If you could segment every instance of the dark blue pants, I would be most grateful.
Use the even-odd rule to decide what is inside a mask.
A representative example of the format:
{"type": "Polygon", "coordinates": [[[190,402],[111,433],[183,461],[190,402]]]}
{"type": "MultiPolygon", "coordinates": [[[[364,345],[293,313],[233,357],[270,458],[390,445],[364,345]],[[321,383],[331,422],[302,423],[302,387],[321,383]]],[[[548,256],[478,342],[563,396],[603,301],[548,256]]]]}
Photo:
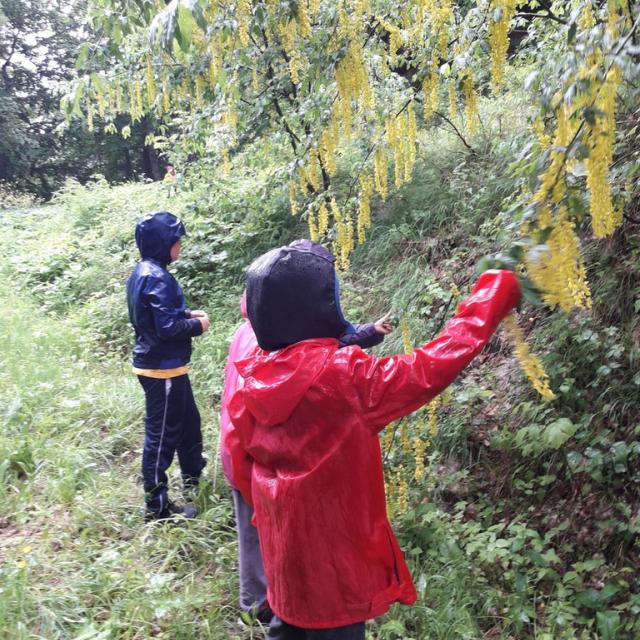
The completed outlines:
{"type": "Polygon", "coordinates": [[[267,640],[365,640],[365,623],[362,622],[346,626],[329,629],[305,629],[293,626],[274,616],[270,625],[267,640]]]}
{"type": "Polygon", "coordinates": [[[156,512],[162,511],[168,505],[167,484],[168,480],[166,472],[177,452],[183,479],[186,486],[197,484],[205,463],[202,453],[201,419],[194,398],[188,375],[184,375],[164,380],[143,376],[137,376],[145,392],[146,404],[146,411],[144,423],[145,435],[142,462],[142,471],[147,509],[156,512]]]}

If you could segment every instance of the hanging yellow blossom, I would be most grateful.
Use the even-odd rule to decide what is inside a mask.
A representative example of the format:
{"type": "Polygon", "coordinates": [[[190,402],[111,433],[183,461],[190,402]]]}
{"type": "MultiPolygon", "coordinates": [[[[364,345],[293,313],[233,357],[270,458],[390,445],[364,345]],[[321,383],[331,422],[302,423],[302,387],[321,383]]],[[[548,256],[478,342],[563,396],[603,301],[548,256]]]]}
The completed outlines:
{"type": "Polygon", "coordinates": [[[147,105],[149,110],[153,109],[153,105],[155,98],[155,83],[151,57],[147,55],[146,62],[146,89],[147,105]]]}
{"type": "Polygon", "coordinates": [[[511,20],[515,14],[518,0],[495,0],[492,3],[492,9],[495,15],[500,15],[498,20],[492,19],[489,25],[488,34],[491,62],[491,82],[494,93],[498,93],[502,87],[504,79],[504,68],[506,61],[509,43],[509,27],[511,20]]]}
{"type": "Polygon", "coordinates": [[[317,242],[319,239],[318,229],[315,214],[310,209],[308,216],[308,223],[310,238],[312,241],[317,242]]]}
{"type": "Polygon", "coordinates": [[[306,38],[310,37],[312,34],[312,30],[309,13],[308,13],[306,4],[306,0],[298,0],[297,7],[297,15],[299,27],[299,30],[301,37],[306,38]]]}
{"type": "Polygon", "coordinates": [[[374,177],[376,189],[384,202],[388,194],[388,170],[386,158],[383,147],[377,147],[374,157],[374,177]]]}
{"type": "Polygon", "coordinates": [[[465,102],[465,115],[467,127],[470,133],[474,134],[477,128],[477,118],[478,114],[477,107],[477,98],[473,73],[471,70],[467,70],[464,76],[463,83],[463,90],[465,102]]]}
{"type": "Polygon", "coordinates": [[[589,155],[585,162],[587,173],[587,183],[590,199],[590,210],[594,234],[600,238],[610,235],[620,225],[614,210],[612,199],[611,188],[609,180],[609,171],[613,158],[613,151],[615,140],[615,109],[617,89],[620,78],[620,72],[618,67],[614,66],[609,72],[597,98],[595,105],[602,114],[595,116],[595,123],[588,126],[588,137],[589,155]]]}
{"type": "Polygon", "coordinates": [[[448,83],[448,111],[450,119],[455,119],[458,113],[457,98],[456,93],[455,80],[451,79],[448,83]]]}
{"type": "Polygon", "coordinates": [[[413,353],[414,348],[409,325],[407,318],[402,318],[400,322],[400,329],[403,346],[405,354],[409,355],[409,354],[413,353]]]}
{"type": "Polygon", "coordinates": [[[414,476],[416,483],[420,483],[424,479],[425,473],[425,462],[424,460],[426,451],[430,442],[419,434],[415,437],[414,444],[414,476]]]}
{"type": "Polygon", "coordinates": [[[357,226],[358,240],[361,245],[365,242],[365,231],[371,224],[371,217],[370,200],[373,194],[374,185],[372,177],[367,175],[360,178],[359,212],[358,210],[357,226]]]}
{"type": "Polygon", "coordinates": [[[323,235],[327,232],[329,224],[329,213],[326,204],[322,202],[318,210],[318,228],[319,234],[323,235]]]}
{"type": "Polygon", "coordinates": [[[439,406],[441,402],[439,396],[431,400],[427,407],[428,415],[428,421],[429,431],[432,438],[435,438],[438,430],[437,425],[437,413],[439,406]]]}
{"type": "Polygon", "coordinates": [[[586,270],[580,252],[579,241],[574,231],[574,225],[567,218],[567,213],[565,208],[561,206],[553,223],[553,228],[547,240],[546,247],[529,256],[527,260],[527,272],[536,286],[543,292],[543,300],[551,306],[557,305],[561,310],[568,312],[572,307],[591,308],[591,297],[586,275],[586,270]]]}
{"type": "Polygon", "coordinates": [[[237,30],[238,38],[242,46],[245,47],[249,46],[250,40],[249,35],[252,4],[251,0],[236,0],[236,8],[237,30]]]}
{"type": "Polygon", "coordinates": [[[531,352],[524,338],[524,334],[517,322],[516,316],[512,312],[505,320],[505,324],[507,332],[514,346],[514,352],[524,373],[538,393],[546,400],[552,400],[556,397],[550,389],[548,377],[538,356],[531,352]]]}
{"type": "Polygon", "coordinates": [[[89,98],[86,105],[86,119],[87,127],[88,131],[93,132],[94,130],[94,105],[89,98]]]}
{"type": "Polygon", "coordinates": [[[396,474],[397,494],[397,511],[402,514],[407,511],[409,504],[409,490],[405,472],[404,466],[400,465],[396,474]]]}
{"type": "Polygon", "coordinates": [[[296,191],[295,183],[293,180],[289,180],[288,185],[288,190],[290,203],[291,213],[292,216],[296,216],[298,212],[298,205],[296,197],[297,196],[296,191]]]}

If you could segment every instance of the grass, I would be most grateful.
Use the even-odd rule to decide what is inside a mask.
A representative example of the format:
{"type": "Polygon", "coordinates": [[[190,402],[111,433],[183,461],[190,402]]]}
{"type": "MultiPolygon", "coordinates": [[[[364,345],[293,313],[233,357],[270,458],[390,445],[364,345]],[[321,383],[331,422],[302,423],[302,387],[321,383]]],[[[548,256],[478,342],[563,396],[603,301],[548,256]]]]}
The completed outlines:
{"type": "MultiPolygon", "coordinates": [[[[137,483],[141,437],[142,394],[127,367],[115,359],[89,363],[83,356],[82,336],[70,320],[55,319],[42,313],[31,301],[16,295],[4,278],[1,285],[0,346],[3,356],[0,387],[2,429],[0,435],[0,636],[13,639],[40,638],[240,638],[250,637],[235,626],[235,578],[229,568],[235,561],[235,543],[230,503],[224,493],[209,492],[201,499],[202,517],[182,528],[142,524],[142,489],[137,483]]],[[[204,422],[206,442],[215,442],[211,418],[207,411],[204,422]]]]}

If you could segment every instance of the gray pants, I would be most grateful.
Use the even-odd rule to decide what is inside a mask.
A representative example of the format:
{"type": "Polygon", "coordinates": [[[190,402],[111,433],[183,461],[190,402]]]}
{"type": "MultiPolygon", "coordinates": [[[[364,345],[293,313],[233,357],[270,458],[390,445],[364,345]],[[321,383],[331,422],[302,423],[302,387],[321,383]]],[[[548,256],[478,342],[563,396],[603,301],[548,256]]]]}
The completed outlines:
{"type": "Polygon", "coordinates": [[[266,583],[257,530],[250,522],[253,515],[253,508],[245,502],[239,491],[232,489],[236,518],[238,538],[239,559],[240,607],[246,611],[256,611],[266,605],[266,583]]]}

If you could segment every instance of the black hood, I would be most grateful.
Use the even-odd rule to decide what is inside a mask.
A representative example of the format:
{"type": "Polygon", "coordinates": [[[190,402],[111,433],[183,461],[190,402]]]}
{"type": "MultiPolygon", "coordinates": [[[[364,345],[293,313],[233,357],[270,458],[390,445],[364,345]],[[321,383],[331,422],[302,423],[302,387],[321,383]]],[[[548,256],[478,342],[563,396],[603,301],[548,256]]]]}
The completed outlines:
{"type": "Polygon", "coordinates": [[[319,244],[306,240],[298,240],[289,245],[272,250],[255,260],[248,269],[246,291],[248,316],[260,347],[267,351],[274,351],[305,339],[331,337],[336,338],[344,332],[347,325],[340,308],[338,297],[338,285],[334,264],[335,259],[331,253],[319,244]]]}
{"type": "Polygon", "coordinates": [[[171,263],[170,249],[186,232],[184,225],[180,219],[173,214],[162,211],[147,214],[138,222],[135,232],[136,243],[143,259],[153,259],[164,265],[171,263]]]}

